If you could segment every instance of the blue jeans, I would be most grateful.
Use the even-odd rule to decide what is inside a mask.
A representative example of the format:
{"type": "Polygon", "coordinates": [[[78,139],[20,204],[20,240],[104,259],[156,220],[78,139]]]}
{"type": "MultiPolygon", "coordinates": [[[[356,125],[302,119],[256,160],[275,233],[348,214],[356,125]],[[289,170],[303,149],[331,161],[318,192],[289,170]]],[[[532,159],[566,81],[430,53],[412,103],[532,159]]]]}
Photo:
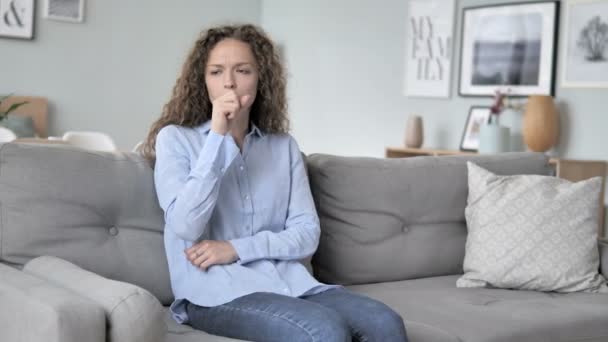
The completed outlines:
{"type": "Polygon", "coordinates": [[[297,298],[276,294],[259,292],[244,296],[222,305],[211,307],[202,307],[188,302],[186,308],[191,327],[216,335],[252,341],[303,342],[346,342],[357,341],[400,342],[407,341],[404,323],[400,315],[383,303],[341,288],[329,290],[318,294],[297,298]]]}

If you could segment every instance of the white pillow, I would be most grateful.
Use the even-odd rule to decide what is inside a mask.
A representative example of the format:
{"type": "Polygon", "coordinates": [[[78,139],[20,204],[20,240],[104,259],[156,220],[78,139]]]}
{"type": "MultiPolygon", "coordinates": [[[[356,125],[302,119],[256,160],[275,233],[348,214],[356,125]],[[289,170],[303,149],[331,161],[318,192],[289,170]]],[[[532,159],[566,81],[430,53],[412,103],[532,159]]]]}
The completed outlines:
{"type": "Polygon", "coordinates": [[[545,291],[568,292],[582,291],[589,292],[608,292],[605,278],[599,274],[599,256],[597,238],[597,230],[599,223],[599,199],[602,182],[599,177],[575,183],[555,177],[532,175],[498,176],[468,161],[468,177],[469,193],[465,213],[468,230],[464,263],[464,275],[457,280],[457,287],[491,287],[545,291]]]}

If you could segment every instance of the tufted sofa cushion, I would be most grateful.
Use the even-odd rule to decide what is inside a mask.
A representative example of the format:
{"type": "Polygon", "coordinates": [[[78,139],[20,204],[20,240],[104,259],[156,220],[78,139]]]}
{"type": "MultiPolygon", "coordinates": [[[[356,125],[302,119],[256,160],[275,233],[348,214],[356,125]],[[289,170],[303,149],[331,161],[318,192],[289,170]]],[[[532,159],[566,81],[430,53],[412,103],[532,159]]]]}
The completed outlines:
{"type": "Polygon", "coordinates": [[[314,273],[321,281],[348,285],[402,280],[462,273],[466,235],[464,212],[468,194],[466,161],[470,160],[498,174],[547,174],[549,170],[544,154],[526,153],[510,153],[494,156],[470,156],[424,157],[398,159],[388,159],[353,157],[343,157],[315,154],[307,157],[310,182],[321,224],[321,237],[319,247],[313,258],[314,273]]]}
{"type": "Polygon", "coordinates": [[[116,153],[88,151],[69,146],[45,145],[31,145],[9,143],[0,145],[0,261],[20,266],[34,258],[45,255],[56,256],[105,277],[138,285],[154,294],[163,304],[170,304],[173,298],[170,286],[168,268],[164,250],[162,233],[164,225],[163,214],[158,204],[153,181],[153,171],[146,160],[134,153],[116,153]]]}

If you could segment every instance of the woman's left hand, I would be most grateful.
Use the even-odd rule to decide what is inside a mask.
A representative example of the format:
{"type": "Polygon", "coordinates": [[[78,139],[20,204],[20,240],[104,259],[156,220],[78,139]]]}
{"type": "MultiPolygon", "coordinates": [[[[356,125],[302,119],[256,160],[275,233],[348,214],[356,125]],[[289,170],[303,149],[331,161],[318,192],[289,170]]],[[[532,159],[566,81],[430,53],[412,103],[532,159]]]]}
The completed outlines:
{"type": "Polygon", "coordinates": [[[238,258],[236,251],[232,245],[227,241],[206,240],[202,240],[184,251],[188,259],[193,265],[202,269],[203,270],[207,270],[211,265],[228,264],[235,262],[238,258]]]}

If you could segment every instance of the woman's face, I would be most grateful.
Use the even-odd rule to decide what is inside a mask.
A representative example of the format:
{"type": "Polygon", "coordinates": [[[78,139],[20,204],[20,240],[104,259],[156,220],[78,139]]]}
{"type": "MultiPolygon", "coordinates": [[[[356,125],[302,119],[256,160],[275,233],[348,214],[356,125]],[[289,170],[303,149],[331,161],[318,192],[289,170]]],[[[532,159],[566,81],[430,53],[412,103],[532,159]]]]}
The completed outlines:
{"type": "Polygon", "coordinates": [[[257,93],[257,87],[259,76],[257,64],[249,44],[236,39],[228,38],[217,43],[214,48],[210,51],[205,71],[205,81],[211,101],[223,95],[227,92],[233,90],[240,98],[244,95],[250,95],[246,103],[241,103],[242,109],[250,108],[254,101],[257,93]]]}

